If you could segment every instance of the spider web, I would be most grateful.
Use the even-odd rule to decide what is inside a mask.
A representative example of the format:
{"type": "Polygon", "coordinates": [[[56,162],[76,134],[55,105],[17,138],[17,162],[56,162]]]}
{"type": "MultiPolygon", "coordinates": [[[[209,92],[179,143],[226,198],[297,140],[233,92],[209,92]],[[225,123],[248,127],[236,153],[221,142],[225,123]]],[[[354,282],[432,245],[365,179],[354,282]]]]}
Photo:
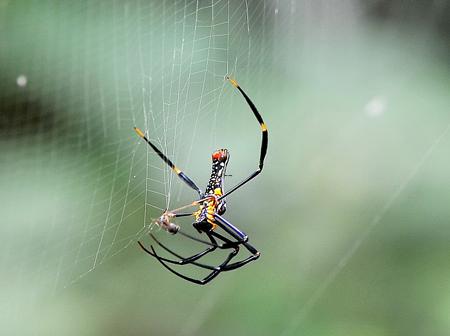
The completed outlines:
{"type": "Polygon", "coordinates": [[[140,127],[161,150],[197,182],[208,181],[211,150],[222,144],[221,134],[231,135],[232,129],[221,129],[221,121],[232,117],[236,96],[232,86],[224,80],[226,75],[237,75],[241,81],[247,80],[252,62],[252,82],[262,79],[265,56],[265,28],[253,34],[255,28],[268,24],[265,1],[232,2],[223,0],[185,1],[96,2],[52,3],[36,1],[27,5],[7,3],[3,30],[13,31],[5,41],[8,48],[2,48],[1,57],[5,77],[3,110],[9,111],[2,126],[2,152],[5,163],[2,167],[2,183],[9,192],[0,193],[5,210],[1,264],[14,280],[31,271],[35,284],[55,291],[76,281],[124,250],[147,232],[152,221],[165,209],[184,201],[192,201],[193,195],[133,131],[133,126],[140,127]]]}
{"type": "MultiPolygon", "coordinates": [[[[187,204],[194,195],[132,130],[133,126],[140,127],[159,148],[202,187],[209,175],[210,152],[225,145],[233,155],[233,172],[252,171],[256,158],[244,156],[242,144],[257,149],[260,141],[253,133],[248,138],[242,131],[256,124],[242,99],[224,79],[227,74],[235,77],[259,103],[261,96],[256,84],[265,83],[264,94],[280,84],[271,84],[270,73],[280,72],[288,84],[300,86],[306,97],[331,103],[309,113],[310,119],[292,111],[292,125],[302,121],[304,135],[278,133],[276,138],[303,146],[301,162],[306,177],[289,189],[280,169],[300,163],[271,151],[273,166],[282,161],[273,177],[278,188],[286,183],[285,191],[297,193],[299,184],[307,188],[308,164],[319,160],[315,154],[307,157],[308,146],[323,154],[325,150],[311,145],[310,138],[322,144],[337,139],[347,146],[343,133],[357,130],[370,130],[360,116],[359,106],[333,106],[335,95],[350,96],[345,90],[338,91],[341,79],[351,77],[352,94],[355,83],[370,82],[358,95],[380,94],[363,103],[365,116],[380,121],[389,99],[397,100],[396,115],[384,124],[393,127],[392,143],[409,140],[407,147],[417,147],[417,152],[406,150],[406,159],[397,166],[384,163],[384,157],[370,151],[370,141],[356,148],[353,140],[348,152],[366,151],[375,154],[362,167],[370,172],[370,165],[385,164],[384,169],[394,172],[388,176],[373,174],[386,180],[382,202],[371,221],[357,221],[362,229],[352,236],[341,258],[332,258],[330,267],[310,294],[296,306],[281,329],[287,334],[294,333],[374,228],[404,192],[434,151],[448,140],[448,103],[438,95],[441,87],[436,85],[436,113],[425,117],[420,113],[430,108],[425,100],[414,107],[397,103],[403,97],[399,88],[417,80],[415,70],[424,66],[414,47],[407,53],[393,56],[371,46],[368,53],[338,52],[327,69],[328,42],[333,43],[334,29],[358,42],[360,11],[356,1],[343,1],[337,8],[322,1],[304,2],[211,0],[207,1],[113,1],[107,2],[78,1],[70,3],[38,1],[20,2],[0,1],[0,73],[1,79],[0,157],[1,251],[2,286],[15,294],[3,294],[0,310],[4,319],[17,318],[26,303],[80,281],[102,265],[115,262],[152,229],[152,222],[165,209],[187,204]],[[352,65],[339,72],[340,57],[351,60],[352,65]],[[388,76],[395,66],[408,78],[388,76]],[[300,40],[304,43],[292,52],[286,53],[286,48],[300,40]],[[362,78],[349,71],[353,68],[363,73],[362,78]],[[304,31],[310,40],[296,38],[304,31]],[[335,79],[333,88],[323,82],[335,79]],[[318,68],[310,71],[303,63],[318,68]],[[318,48],[311,40],[322,41],[318,48]],[[361,59],[368,63],[367,67],[361,66],[361,59]]],[[[220,290],[206,296],[194,311],[183,334],[195,334],[212,310],[215,301],[223,298],[220,290]]],[[[281,246],[285,232],[295,237],[297,222],[281,231],[276,225],[260,223],[260,237],[268,236],[281,246]]],[[[389,152],[391,142],[376,137],[376,144],[394,156],[404,149],[389,152]]],[[[285,105],[284,109],[308,110],[297,101],[298,106],[285,105]]],[[[285,116],[277,128],[285,128],[290,116],[285,116]]],[[[308,245],[316,254],[323,245],[308,245]]],[[[272,246],[275,257],[286,257],[272,246]]],[[[275,107],[286,97],[279,93],[275,107]]],[[[372,186],[355,180],[360,188],[372,186]]],[[[328,225],[339,226],[334,217],[328,225]]],[[[314,219],[317,211],[313,209],[308,214],[314,219]]],[[[327,237],[318,230],[319,240],[327,237]]],[[[362,190],[347,188],[348,193],[362,190]]],[[[315,171],[308,176],[314,181],[315,171]]],[[[397,50],[391,46],[384,51],[397,50]]]]}

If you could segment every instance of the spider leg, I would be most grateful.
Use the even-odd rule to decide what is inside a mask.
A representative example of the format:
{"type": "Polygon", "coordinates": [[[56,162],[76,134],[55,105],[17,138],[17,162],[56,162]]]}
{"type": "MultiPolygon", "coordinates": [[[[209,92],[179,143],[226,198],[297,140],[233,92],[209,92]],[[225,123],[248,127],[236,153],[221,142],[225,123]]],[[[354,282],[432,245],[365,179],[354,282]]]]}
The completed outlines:
{"type": "Polygon", "coordinates": [[[232,263],[233,264],[224,265],[221,269],[221,271],[229,271],[234,270],[243,266],[250,262],[259,258],[260,256],[260,252],[255,249],[254,247],[247,243],[242,244],[250,251],[250,249],[257,251],[248,257],[240,261],[232,263]]]}
{"type": "MultiPolygon", "coordinates": [[[[178,231],[178,232],[191,239],[198,242],[203,243],[212,247],[215,249],[216,248],[223,249],[227,249],[236,245],[236,243],[220,235],[213,231],[209,232],[205,232],[210,239],[211,241],[212,242],[208,242],[204,240],[196,238],[197,237],[192,236],[180,231],[178,231]],[[224,241],[226,243],[224,244],[217,244],[217,241],[211,236],[214,236],[224,241]]],[[[158,244],[162,246],[162,242],[161,244],[152,233],[150,235],[158,244]]]]}
{"type": "Polygon", "coordinates": [[[233,232],[238,232],[242,234],[241,237],[237,237],[242,239],[234,243],[238,245],[243,245],[251,254],[250,256],[240,261],[231,264],[223,265],[221,271],[228,271],[236,269],[241,267],[252,261],[257,259],[260,257],[260,253],[257,249],[247,242],[248,236],[237,228],[227,220],[221,216],[217,214],[215,214],[216,223],[222,227],[227,228],[233,232]]]}
{"type": "MultiPolygon", "coordinates": [[[[236,243],[217,233],[213,231],[210,232],[205,232],[210,240],[212,242],[207,244],[211,246],[210,247],[192,256],[185,258],[175,252],[166,246],[162,243],[152,234],[149,234],[157,244],[169,253],[180,259],[181,260],[176,260],[160,257],[163,261],[178,265],[192,264],[197,266],[203,268],[214,270],[218,267],[212,266],[201,263],[194,262],[199,259],[205,255],[213,251],[217,248],[222,249],[236,248],[236,243]],[[224,244],[218,244],[213,235],[226,243],[224,244]]],[[[139,241],[137,242],[143,250],[154,257],[156,256],[149,250],[139,241]]],[[[203,243],[207,243],[207,242],[196,238],[186,234],[190,238],[203,243]]]]}
{"type": "Polygon", "coordinates": [[[216,213],[214,215],[215,223],[236,240],[235,244],[242,244],[248,241],[248,235],[244,232],[239,229],[230,222],[220,215],[216,213]]]}
{"type": "Polygon", "coordinates": [[[205,244],[206,245],[219,247],[209,242],[208,242],[204,240],[197,238],[191,235],[181,231],[176,232],[192,240],[205,244]]]}
{"type": "Polygon", "coordinates": [[[174,274],[186,280],[200,285],[204,285],[208,283],[221,273],[221,267],[227,265],[230,260],[236,256],[239,250],[238,248],[234,248],[230,253],[223,263],[221,264],[213,271],[204,278],[201,280],[196,279],[182,274],[169,267],[155,251],[153,247],[154,246],[150,246],[153,253],[156,259],[168,270],[174,274]]]}
{"type": "MultiPolygon", "coordinates": [[[[184,258],[167,247],[158,240],[156,238],[153,234],[150,234],[157,244],[165,250],[179,259],[180,260],[174,260],[162,257],[157,254],[153,246],[151,245],[149,250],[143,246],[142,242],[138,242],[140,246],[145,252],[154,257],[167,269],[172,273],[186,280],[203,286],[212,280],[223,271],[230,271],[239,268],[256,259],[260,256],[259,252],[245,240],[233,241],[214,231],[209,232],[205,232],[210,240],[210,243],[186,234],[186,236],[200,242],[205,243],[210,246],[204,250],[194,255],[187,258],[184,258]],[[200,280],[184,275],[166,264],[185,265],[190,264],[202,268],[208,269],[212,271],[204,278],[200,280]],[[232,249],[225,260],[219,266],[212,266],[197,262],[202,257],[217,249],[232,249]],[[239,245],[243,244],[248,251],[252,253],[252,255],[240,261],[230,264],[230,262],[239,252],[239,245]],[[218,244],[215,237],[223,242],[223,244],[218,244]]],[[[233,225],[221,217],[217,223],[218,225],[228,227],[233,225]]]]}
{"type": "Polygon", "coordinates": [[[174,213],[174,217],[180,217],[193,216],[192,212],[187,212],[189,213],[174,213]]]}
{"type": "MultiPolygon", "coordinates": [[[[201,252],[189,257],[185,258],[171,250],[159,241],[152,235],[151,235],[158,245],[160,246],[169,253],[180,259],[181,260],[174,260],[166,258],[160,257],[159,258],[164,261],[172,264],[181,265],[192,264],[202,268],[210,269],[215,271],[216,267],[195,262],[195,261],[199,259],[205,255],[215,250],[217,248],[214,246],[210,247],[201,252]]],[[[156,258],[156,255],[145,247],[144,247],[142,243],[138,241],[138,243],[143,250],[150,255],[156,258]]]]}
{"type": "Polygon", "coordinates": [[[238,189],[261,173],[264,164],[264,160],[267,152],[268,144],[268,132],[267,127],[262,118],[255,105],[244,91],[235,80],[228,77],[227,79],[231,82],[231,84],[237,88],[245,99],[246,101],[260,125],[262,136],[260,152],[259,165],[256,171],[255,171],[235,186],[223,194],[223,195],[217,199],[220,200],[224,198],[233,192],[238,189]]]}
{"type": "Polygon", "coordinates": [[[250,256],[242,260],[229,265],[225,265],[221,267],[221,271],[230,271],[241,267],[250,262],[259,258],[261,253],[254,247],[246,241],[238,241],[234,242],[219,234],[213,231],[209,233],[226,242],[222,246],[226,248],[238,247],[239,245],[243,245],[251,254],[250,256]]]}
{"type": "Polygon", "coordinates": [[[181,171],[178,167],[174,165],[172,161],[157,148],[145,135],[143,131],[136,127],[134,127],[134,129],[138,135],[139,136],[147,142],[147,143],[166,164],[174,171],[183,182],[198,193],[200,198],[201,198],[203,194],[200,188],[196,185],[194,181],[181,171]]]}
{"type": "Polygon", "coordinates": [[[227,249],[228,248],[233,248],[244,242],[237,241],[233,241],[229,239],[215,231],[212,231],[208,233],[212,234],[211,235],[223,241],[225,243],[221,245],[220,244],[219,248],[227,249]]]}

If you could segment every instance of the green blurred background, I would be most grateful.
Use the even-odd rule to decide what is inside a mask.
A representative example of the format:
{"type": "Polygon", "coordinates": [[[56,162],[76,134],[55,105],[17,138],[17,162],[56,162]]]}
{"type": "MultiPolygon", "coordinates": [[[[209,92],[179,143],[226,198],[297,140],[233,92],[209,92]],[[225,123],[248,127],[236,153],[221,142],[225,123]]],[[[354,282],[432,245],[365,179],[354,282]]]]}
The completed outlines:
{"type": "MultiPolygon", "coordinates": [[[[4,335],[448,335],[450,328],[450,103],[449,37],[450,7],[449,1],[315,1],[223,0],[201,1],[0,1],[0,331],[4,335]],[[210,153],[225,146],[231,153],[227,186],[235,184],[257,167],[260,130],[243,99],[223,78],[227,73],[235,77],[258,106],[269,128],[270,141],[265,170],[257,179],[229,198],[227,218],[249,234],[250,240],[262,253],[261,259],[237,271],[223,274],[207,286],[196,286],[173,276],[138,248],[136,240],[151,244],[147,234],[150,229],[171,247],[186,254],[200,247],[160,231],[151,222],[167,207],[174,208],[192,200],[194,196],[135,135],[131,127],[139,126],[188,174],[204,187],[210,173],[210,153]]],[[[182,271],[200,278],[205,273],[185,266],[182,271]]],[[[179,222],[187,231],[189,220],[179,222]]]]}

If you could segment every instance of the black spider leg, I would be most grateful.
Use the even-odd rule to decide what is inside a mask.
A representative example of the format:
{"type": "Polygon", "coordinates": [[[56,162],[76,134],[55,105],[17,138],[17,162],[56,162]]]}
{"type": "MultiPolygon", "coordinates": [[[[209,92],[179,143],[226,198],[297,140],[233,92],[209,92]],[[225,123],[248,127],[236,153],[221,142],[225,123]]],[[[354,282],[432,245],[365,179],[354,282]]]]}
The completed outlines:
{"type": "MultiPolygon", "coordinates": [[[[180,259],[176,260],[160,257],[163,261],[174,264],[179,265],[193,264],[199,267],[208,269],[212,270],[216,270],[218,266],[213,266],[200,263],[194,262],[207,254],[214,251],[217,248],[222,249],[226,249],[235,248],[238,244],[232,241],[213,231],[205,232],[210,239],[211,243],[202,240],[191,236],[184,233],[180,231],[177,233],[181,233],[187,237],[192,239],[198,242],[210,245],[210,247],[192,256],[188,257],[184,257],[178,254],[166,246],[162,243],[152,234],[149,234],[157,244],[169,253],[180,259]],[[223,241],[226,244],[217,244],[217,242],[213,236],[214,236],[223,241]]],[[[146,248],[145,248],[141,242],[138,242],[141,248],[147,253],[155,257],[155,255],[146,248]]]]}
{"type": "Polygon", "coordinates": [[[178,167],[174,165],[172,161],[157,148],[145,135],[143,131],[136,127],[134,127],[134,129],[138,135],[139,136],[147,142],[147,143],[166,164],[174,171],[183,182],[198,193],[201,199],[203,194],[200,188],[196,185],[194,181],[181,171],[178,167]]]}
{"type": "Polygon", "coordinates": [[[187,212],[189,213],[175,213],[175,217],[180,217],[193,216],[193,213],[191,212],[187,212]]]}
{"type": "MultiPolygon", "coordinates": [[[[239,240],[235,244],[239,245],[243,245],[251,254],[250,256],[240,261],[231,264],[223,265],[221,271],[228,271],[236,269],[241,267],[252,261],[257,259],[260,257],[260,253],[257,249],[247,242],[248,239],[246,234],[243,240],[237,235],[230,234],[239,240]]],[[[223,217],[215,213],[215,218],[216,222],[220,227],[225,228],[225,227],[229,228],[231,227],[241,231],[223,217]]]]}
{"type": "Polygon", "coordinates": [[[202,243],[206,245],[214,246],[219,247],[216,245],[199,238],[193,236],[181,231],[176,232],[192,240],[202,243]]]}
{"type": "MultiPolygon", "coordinates": [[[[247,237],[246,235],[242,238],[232,231],[226,230],[225,231],[238,241],[232,241],[229,239],[214,231],[206,232],[211,243],[196,238],[184,233],[183,235],[200,242],[210,244],[211,246],[205,250],[190,257],[185,258],[171,250],[159,241],[151,234],[152,238],[165,250],[181,260],[173,260],[162,257],[157,254],[152,245],[150,246],[151,251],[146,248],[139,242],[138,243],[144,251],[154,257],[167,269],[174,274],[188,281],[202,285],[206,284],[215,278],[220,273],[224,271],[230,271],[241,267],[253,260],[257,259],[260,254],[256,249],[247,242],[247,237]],[[191,264],[203,268],[212,270],[213,271],[201,280],[196,279],[182,274],[170,267],[165,263],[170,263],[178,265],[182,265],[191,264]],[[232,249],[232,250],[224,261],[219,266],[212,266],[196,262],[196,261],[217,248],[224,249],[232,249]],[[239,245],[243,245],[253,254],[245,259],[231,264],[227,264],[239,253],[239,245]],[[224,244],[219,245],[214,238],[215,237],[224,242],[224,244]]],[[[220,216],[218,225],[223,228],[235,227],[229,222],[220,216]]],[[[182,233],[180,230],[178,233],[182,233]]]]}
{"type": "Polygon", "coordinates": [[[253,113],[258,122],[259,122],[262,134],[261,147],[260,152],[259,165],[256,171],[229,190],[217,199],[219,201],[238,189],[261,173],[264,164],[264,160],[267,152],[268,144],[268,132],[267,127],[262,118],[255,105],[235,80],[227,78],[231,83],[231,84],[237,88],[245,99],[253,113]]]}
{"type": "MultiPolygon", "coordinates": [[[[178,265],[192,264],[202,268],[210,269],[211,270],[215,270],[217,267],[194,262],[209,253],[213,251],[217,248],[221,248],[221,245],[218,245],[215,239],[211,235],[207,233],[207,234],[211,241],[211,246],[200,252],[192,256],[188,257],[183,257],[170,249],[159,241],[153,234],[149,234],[157,244],[162,248],[179,259],[180,260],[174,260],[162,257],[159,258],[166,262],[178,265]]],[[[147,253],[155,257],[157,257],[150,251],[144,247],[142,243],[138,242],[142,249],[147,253]]]]}
{"type": "MultiPolygon", "coordinates": [[[[185,258],[174,252],[157,240],[155,236],[151,234],[152,238],[164,249],[176,257],[181,260],[174,260],[161,257],[158,254],[158,258],[166,262],[178,265],[192,264],[207,269],[225,271],[230,271],[241,267],[254,260],[258,259],[260,255],[260,252],[248,242],[248,237],[245,233],[241,231],[231,223],[220,215],[216,214],[215,216],[216,224],[236,240],[235,242],[214,231],[205,232],[208,236],[214,246],[211,247],[191,257],[185,258]],[[212,266],[195,262],[197,260],[218,248],[223,249],[227,249],[231,248],[239,250],[239,245],[243,245],[251,254],[250,256],[240,261],[230,264],[222,264],[219,266],[212,266]],[[214,236],[225,243],[219,246],[214,238],[214,236]]],[[[181,233],[189,238],[202,243],[212,245],[209,243],[180,231],[177,233],[181,233]]],[[[143,249],[149,254],[155,257],[157,256],[146,249],[140,244],[143,249]]]]}
{"type": "Polygon", "coordinates": [[[239,250],[238,246],[233,247],[232,250],[227,257],[224,262],[223,262],[218,266],[209,274],[201,280],[196,279],[182,274],[169,267],[155,251],[152,245],[150,247],[156,259],[168,270],[174,274],[182,278],[187,281],[195,283],[200,285],[204,285],[208,283],[212,280],[222,272],[222,267],[226,265],[238,254],[239,250]]]}

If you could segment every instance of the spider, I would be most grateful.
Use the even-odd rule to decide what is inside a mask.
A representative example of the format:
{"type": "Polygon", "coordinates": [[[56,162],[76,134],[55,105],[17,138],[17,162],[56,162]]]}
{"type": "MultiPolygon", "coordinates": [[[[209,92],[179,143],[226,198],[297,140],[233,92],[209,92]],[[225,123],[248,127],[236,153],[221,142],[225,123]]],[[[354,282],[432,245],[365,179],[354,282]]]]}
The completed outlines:
{"type": "Polygon", "coordinates": [[[188,257],[183,257],[170,249],[159,241],[151,234],[152,239],[163,249],[178,259],[168,259],[157,254],[153,246],[148,249],[139,240],[138,244],[145,252],[154,257],[167,269],[174,274],[188,281],[201,285],[207,284],[222,272],[234,270],[243,266],[250,262],[259,258],[260,252],[248,242],[248,235],[222,216],[226,210],[226,197],[240,188],[261,173],[268,146],[268,133],[267,128],[260,114],[254,104],[235,80],[228,77],[225,77],[243,96],[260,125],[262,136],[258,169],[229,190],[225,192],[223,187],[226,169],[230,157],[228,149],[220,149],[212,153],[212,172],[204,193],[195,182],[183,172],[146,137],[143,131],[135,127],[135,131],[178,176],[186,185],[198,193],[199,198],[190,204],[173,210],[167,210],[156,220],[156,224],[164,230],[172,234],[178,234],[207,246],[205,249],[198,253],[188,257]],[[174,217],[194,216],[195,220],[193,225],[199,234],[205,233],[208,240],[195,237],[182,231],[178,225],[173,222],[174,217]],[[172,268],[167,264],[184,265],[192,265],[211,271],[208,275],[201,279],[196,279],[185,275],[172,268]],[[207,265],[197,261],[203,257],[217,249],[230,251],[223,262],[216,266],[207,265]],[[240,246],[244,247],[251,255],[238,261],[231,262],[239,253],[240,246]],[[195,206],[199,207],[197,211],[184,213],[178,211],[195,206]],[[217,232],[219,227],[225,234],[217,232]]]}

